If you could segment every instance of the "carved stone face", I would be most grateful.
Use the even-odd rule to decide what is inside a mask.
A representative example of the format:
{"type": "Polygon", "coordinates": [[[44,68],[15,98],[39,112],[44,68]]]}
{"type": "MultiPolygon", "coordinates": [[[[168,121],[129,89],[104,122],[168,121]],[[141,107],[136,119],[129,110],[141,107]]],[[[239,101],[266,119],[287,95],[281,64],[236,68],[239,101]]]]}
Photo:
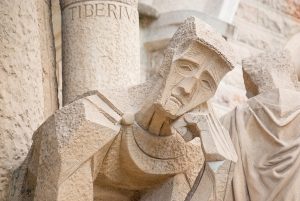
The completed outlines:
{"type": "Polygon", "coordinates": [[[162,93],[162,96],[159,102],[162,108],[171,118],[175,118],[185,113],[210,99],[214,95],[220,80],[228,70],[225,63],[218,55],[208,48],[197,42],[191,42],[188,44],[181,46],[175,54],[170,69],[170,71],[167,77],[165,87],[162,93]]]}

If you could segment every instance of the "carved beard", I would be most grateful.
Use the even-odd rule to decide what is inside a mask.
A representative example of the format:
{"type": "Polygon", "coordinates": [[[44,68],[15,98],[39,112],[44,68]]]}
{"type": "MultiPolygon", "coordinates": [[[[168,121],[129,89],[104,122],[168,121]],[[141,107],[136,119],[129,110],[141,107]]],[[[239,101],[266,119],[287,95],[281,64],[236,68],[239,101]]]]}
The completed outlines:
{"type": "Polygon", "coordinates": [[[145,108],[141,111],[136,114],[136,120],[139,125],[140,126],[144,129],[155,135],[162,135],[160,136],[172,135],[170,124],[171,124],[171,120],[170,117],[166,116],[166,112],[162,109],[160,105],[152,104],[154,105],[149,105],[149,107],[145,108]]]}
{"type": "Polygon", "coordinates": [[[176,115],[182,106],[181,102],[177,99],[176,98],[171,96],[171,97],[168,98],[165,104],[162,108],[164,109],[167,114],[171,119],[175,119],[177,117],[176,115]]]}

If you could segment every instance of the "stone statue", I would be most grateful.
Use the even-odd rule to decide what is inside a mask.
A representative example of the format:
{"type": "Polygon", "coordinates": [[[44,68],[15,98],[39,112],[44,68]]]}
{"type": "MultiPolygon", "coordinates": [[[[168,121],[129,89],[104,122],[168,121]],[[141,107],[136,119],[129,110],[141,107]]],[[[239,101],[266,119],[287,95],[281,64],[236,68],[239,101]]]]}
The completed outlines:
{"type": "Polygon", "coordinates": [[[300,200],[300,193],[299,189],[300,181],[300,175],[299,171],[300,163],[300,98],[299,85],[296,72],[294,67],[290,61],[290,57],[287,51],[277,51],[265,53],[243,61],[243,68],[244,80],[247,91],[247,95],[250,99],[244,104],[236,108],[232,113],[225,116],[223,121],[228,129],[235,146],[238,156],[238,161],[235,167],[232,185],[232,197],[227,200],[244,201],[276,201],[291,200],[296,201],[300,200]]]}
{"type": "Polygon", "coordinates": [[[32,147],[26,162],[26,177],[22,185],[21,200],[48,201],[128,201],[132,200],[151,201],[173,201],[196,200],[205,201],[223,198],[227,192],[226,187],[231,179],[229,165],[236,160],[236,155],[228,134],[223,128],[215,116],[208,100],[213,96],[222,77],[234,67],[234,58],[231,50],[226,41],[206,24],[191,16],[179,28],[172,39],[167,49],[160,73],[144,84],[126,89],[91,91],[80,96],[74,101],[66,105],[47,120],[34,134],[32,147]]]}

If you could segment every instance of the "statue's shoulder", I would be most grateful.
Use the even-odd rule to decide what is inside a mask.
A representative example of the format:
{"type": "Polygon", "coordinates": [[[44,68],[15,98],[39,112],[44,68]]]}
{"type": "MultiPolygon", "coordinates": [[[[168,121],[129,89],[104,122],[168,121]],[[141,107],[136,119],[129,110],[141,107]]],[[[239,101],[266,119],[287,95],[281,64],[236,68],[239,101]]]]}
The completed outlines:
{"type": "Polygon", "coordinates": [[[60,180],[62,181],[69,176],[85,161],[108,144],[110,144],[119,133],[121,128],[120,121],[122,116],[122,112],[109,98],[98,91],[94,91],[84,95],[73,102],[59,109],[42,124],[33,135],[33,144],[31,153],[28,164],[28,168],[34,170],[39,167],[39,163],[44,163],[54,171],[57,166],[61,166],[61,170],[62,174],[60,180]],[[60,161],[62,157],[64,160],[60,161]]]}
{"type": "Polygon", "coordinates": [[[59,109],[42,124],[33,135],[33,140],[34,144],[39,145],[45,143],[49,145],[54,146],[61,150],[68,149],[67,147],[71,147],[72,143],[86,144],[88,143],[92,144],[97,141],[99,142],[105,140],[104,138],[110,139],[114,137],[119,133],[121,126],[119,123],[123,114],[122,108],[116,106],[109,96],[104,95],[98,91],[93,91],[86,94],[69,104],[59,109]],[[84,139],[81,143],[80,139],[84,139]]]}

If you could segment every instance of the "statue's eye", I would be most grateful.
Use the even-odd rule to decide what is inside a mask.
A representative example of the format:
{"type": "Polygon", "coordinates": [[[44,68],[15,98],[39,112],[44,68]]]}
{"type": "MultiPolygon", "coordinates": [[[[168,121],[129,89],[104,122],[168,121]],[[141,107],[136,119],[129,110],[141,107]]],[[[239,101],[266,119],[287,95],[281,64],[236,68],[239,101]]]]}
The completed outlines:
{"type": "Polygon", "coordinates": [[[210,82],[206,80],[202,80],[202,84],[204,88],[205,87],[207,89],[211,89],[212,88],[210,82]]]}
{"type": "Polygon", "coordinates": [[[184,76],[190,76],[194,74],[194,72],[195,74],[198,68],[197,64],[195,64],[189,61],[185,60],[178,60],[176,63],[176,68],[177,72],[184,76]]]}
{"type": "Polygon", "coordinates": [[[182,71],[188,72],[192,72],[193,70],[193,68],[189,65],[181,65],[180,67],[182,71]]]}
{"type": "Polygon", "coordinates": [[[208,71],[204,71],[201,76],[200,78],[201,82],[201,86],[205,89],[210,91],[213,92],[216,90],[217,86],[215,79],[214,79],[208,71]]]}

